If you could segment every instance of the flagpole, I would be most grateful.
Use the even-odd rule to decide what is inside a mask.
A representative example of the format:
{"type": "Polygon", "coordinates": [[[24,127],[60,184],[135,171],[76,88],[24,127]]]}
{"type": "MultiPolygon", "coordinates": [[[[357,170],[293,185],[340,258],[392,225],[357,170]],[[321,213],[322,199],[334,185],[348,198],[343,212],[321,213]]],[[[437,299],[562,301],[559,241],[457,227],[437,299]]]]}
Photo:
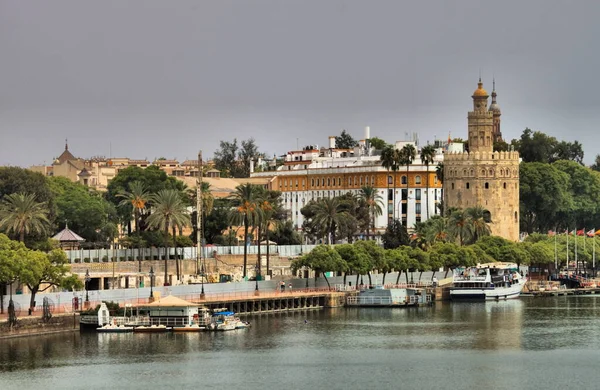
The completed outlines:
{"type": "Polygon", "coordinates": [[[595,279],[596,275],[595,258],[596,253],[595,252],[595,247],[596,249],[595,242],[596,237],[595,234],[596,231],[594,227],[593,244],[593,270],[594,274],[593,276],[595,279]]]}
{"type": "Polygon", "coordinates": [[[575,256],[576,268],[575,272],[577,273],[579,271],[578,254],[578,250],[577,246],[578,242],[577,229],[575,229],[575,256]]]}

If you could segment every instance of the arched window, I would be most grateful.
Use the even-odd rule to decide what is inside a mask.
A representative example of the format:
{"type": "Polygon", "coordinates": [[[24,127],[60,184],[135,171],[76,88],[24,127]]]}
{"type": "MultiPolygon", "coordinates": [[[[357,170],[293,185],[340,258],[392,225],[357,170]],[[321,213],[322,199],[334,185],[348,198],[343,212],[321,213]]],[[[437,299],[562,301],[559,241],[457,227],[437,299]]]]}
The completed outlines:
{"type": "Polygon", "coordinates": [[[481,172],[481,176],[484,177],[485,177],[486,173],[485,169],[482,169],[481,172]]]}
{"type": "Polygon", "coordinates": [[[491,168],[488,172],[489,176],[492,177],[493,177],[494,173],[494,172],[491,168]]]}
{"type": "Polygon", "coordinates": [[[453,191],[455,187],[454,183],[451,183],[451,188],[453,191]]]}
{"type": "Polygon", "coordinates": [[[415,184],[421,184],[421,175],[420,177],[419,175],[415,177],[415,184]]]}
{"type": "Polygon", "coordinates": [[[322,185],[324,188],[325,184],[325,178],[322,178],[322,185]]]}
{"type": "Polygon", "coordinates": [[[503,188],[506,189],[507,188],[507,184],[505,181],[503,184],[503,188]]]}
{"type": "Polygon", "coordinates": [[[342,184],[342,180],[341,177],[338,177],[338,186],[342,187],[341,186],[342,184]]]}
{"type": "Polygon", "coordinates": [[[470,188],[470,184],[468,181],[466,184],[466,189],[469,189],[470,188]]]}
{"type": "Polygon", "coordinates": [[[331,186],[331,180],[329,177],[327,180],[327,185],[330,186],[331,186]]]}
{"type": "Polygon", "coordinates": [[[470,176],[473,177],[474,177],[474,171],[472,168],[470,171],[470,176]]]}
{"type": "Polygon", "coordinates": [[[401,184],[407,184],[407,178],[406,176],[402,176],[401,179],[401,184]]]}
{"type": "Polygon", "coordinates": [[[484,189],[489,189],[489,184],[487,181],[484,186],[486,188],[484,189]]]}
{"type": "Polygon", "coordinates": [[[467,176],[467,171],[465,168],[463,171],[463,176],[467,177],[465,176],[467,176]]]}
{"type": "Polygon", "coordinates": [[[388,177],[388,184],[393,184],[393,178],[390,174],[388,177]]]}

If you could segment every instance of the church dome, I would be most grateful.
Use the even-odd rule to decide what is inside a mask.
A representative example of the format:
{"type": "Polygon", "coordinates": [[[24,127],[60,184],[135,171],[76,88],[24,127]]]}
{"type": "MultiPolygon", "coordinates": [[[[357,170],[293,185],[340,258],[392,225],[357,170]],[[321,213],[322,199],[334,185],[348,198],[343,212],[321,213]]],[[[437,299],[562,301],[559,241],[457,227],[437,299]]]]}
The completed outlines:
{"type": "Polygon", "coordinates": [[[489,96],[487,92],[483,87],[483,82],[482,84],[481,79],[478,83],[478,88],[474,91],[473,96],[474,97],[485,97],[487,98],[489,96]]]}

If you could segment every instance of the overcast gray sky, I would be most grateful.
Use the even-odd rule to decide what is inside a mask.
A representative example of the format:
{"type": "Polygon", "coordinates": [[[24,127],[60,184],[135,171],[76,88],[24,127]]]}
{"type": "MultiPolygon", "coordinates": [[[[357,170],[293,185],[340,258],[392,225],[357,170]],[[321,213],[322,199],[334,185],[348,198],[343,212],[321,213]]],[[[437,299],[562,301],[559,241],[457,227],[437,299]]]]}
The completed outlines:
{"type": "Polygon", "coordinates": [[[565,139],[582,141],[588,164],[600,150],[598,140],[600,60],[599,40],[600,1],[368,1],[316,0],[294,1],[108,0],[96,1],[76,0],[0,1],[0,165],[27,165],[49,163],[64,150],[64,138],[68,138],[71,152],[80,158],[98,155],[137,158],[194,158],[200,148],[210,158],[221,140],[255,138],[262,152],[282,154],[300,145],[326,144],[328,135],[337,135],[344,128],[360,139],[365,125],[371,126],[371,134],[391,142],[404,139],[406,133],[418,132],[422,144],[434,138],[466,137],[466,119],[480,70],[488,93],[495,74],[504,138],[517,138],[526,126],[565,139]]]}

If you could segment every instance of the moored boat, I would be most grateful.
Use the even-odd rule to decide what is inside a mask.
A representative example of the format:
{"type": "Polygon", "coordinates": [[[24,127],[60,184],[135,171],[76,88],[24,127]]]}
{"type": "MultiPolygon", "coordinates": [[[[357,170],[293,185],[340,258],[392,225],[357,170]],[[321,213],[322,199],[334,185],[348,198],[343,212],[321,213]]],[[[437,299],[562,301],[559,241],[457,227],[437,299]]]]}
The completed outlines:
{"type": "Polygon", "coordinates": [[[160,325],[140,326],[134,328],[133,331],[137,333],[153,333],[166,332],[167,330],[171,330],[171,328],[161,324],[160,325]]]}
{"type": "Polygon", "coordinates": [[[106,324],[101,327],[96,328],[97,332],[108,333],[123,333],[132,332],[134,328],[130,326],[121,325],[117,325],[112,323],[110,324],[106,324]]]}
{"type": "Polygon", "coordinates": [[[222,311],[213,313],[209,327],[210,330],[219,331],[223,331],[239,329],[247,328],[251,325],[247,322],[242,321],[237,317],[235,317],[235,313],[230,311],[222,311]]]}
{"type": "Polygon", "coordinates": [[[450,290],[450,298],[453,300],[500,300],[518,298],[526,282],[526,278],[521,275],[517,265],[513,263],[496,262],[492,263],[481,264],[474,267],[463,268],[455,270],[453,274],[453,285],[450,290]]]}
{"type": "Polygon", "coordinates": [[[203,326],[196,324],[190,324],[192,325],[179,326],[171,328],[173,332],[199,332],[208,330],[207,326],[203,326]]]}

